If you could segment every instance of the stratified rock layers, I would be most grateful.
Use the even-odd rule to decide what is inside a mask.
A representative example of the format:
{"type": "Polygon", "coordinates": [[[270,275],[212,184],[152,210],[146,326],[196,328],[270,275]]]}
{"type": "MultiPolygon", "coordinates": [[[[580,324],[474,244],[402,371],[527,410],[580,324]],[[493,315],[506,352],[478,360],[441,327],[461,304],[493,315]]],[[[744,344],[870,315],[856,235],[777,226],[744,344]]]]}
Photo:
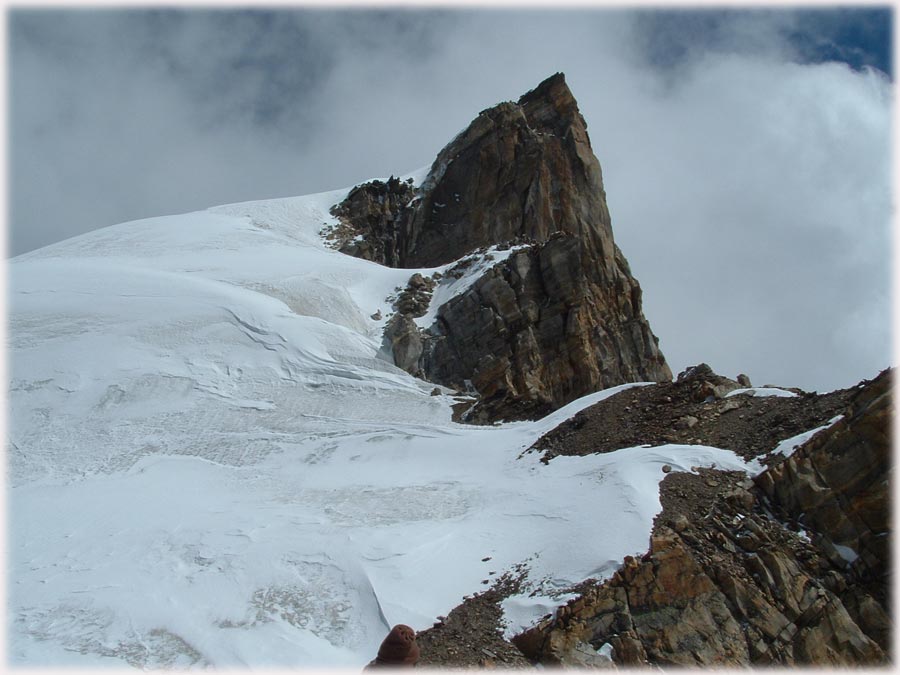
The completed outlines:
{"type": "Polygon", "coordinates": [[[404,267],[427,267],[451,262],[478,248],[516,240],[547,241],[556,231],[574,235],[584,248],[585,255],[598,267],[602,278],[613,279],[618,266],[599,162],[591,147],[585,123],[562,74],[556,74],[520,98],[518,103],[506,102],[484,111],[439,154],[424,183],[421,203],[400,234],[400,259],[404,267]]]}
{"type": "MultiPolygon", "coordinates": [[[[722,491],[706,513],[657,517],[648,552],[640,561],[630,557],[609,581],[592,586],[551,617],[514,640],[527,657],[543,662],[568,665],[592,665],[592,653],[604,644],[612,645],[614,662],[625,665],[738,666],[771,664],[884,665],[889,660],[892,630],[889,605],[890,423],[894,413],[889,370],[862,388],[842,421],[820,432],[788,458],[751,481],[745,479],[722,491]],[[772,511],[806,533],[801,537],[771,515],[772,511]]],[[[724,475],[705,477],[671,473],[667,480],[720,482],[724,475]]]]}
{"type": "MultiPolygon", "coordinates": [[[[626,274],[619,274],[611,284],[599,282],[596,268],[585,257],[582,243],[575,235],[557,234],[545,243],[514,252],[507,261],[492,268],[467,291],[441,307],[424,349],[423,370],[436,381],[459,388],[468,378],[483,397],[484,404],[499,416],[516,416],[510,407],[513,402],[529,402],[534,413],[543,414],[589,392],[626,382],[663,380],[672,377],[647,322],[641,314],[639,285],[626,274]]],[[[618,260],[624,267],[625,261],[617,252],[618,260]]],[[[527,414],[530,407],[518,407],[527,414]]]]}
{"type": "MultiPolygon", "coordinates": [[[[439,383],[463,389],[469,380],[493,410],[486,418],[509,417],[516,407],[520,412],[545,413],[591,391],[631,381],[664,381],[673,377],[641,309],[641,289],[613,238],[599,163],[592,150],[585,123],[562,74],[556,74],[519,99],[485,110],[439,154],[423,184],[412,198],[404,185],[395,180],[364,193],[358,189],[333,211],[347,224],[352,237],[340,250],[396,267],[432,267],[450,263],[478,250],[495,245],[521,245],[508,258],[487,271],[474,285],[439,308],[436,323],[420,337],[421,355],[404,348],[403,368],[439,383]]],[[[392,343],[415,344],[408,321],[402,334],[393,323],[392,343]]]]}

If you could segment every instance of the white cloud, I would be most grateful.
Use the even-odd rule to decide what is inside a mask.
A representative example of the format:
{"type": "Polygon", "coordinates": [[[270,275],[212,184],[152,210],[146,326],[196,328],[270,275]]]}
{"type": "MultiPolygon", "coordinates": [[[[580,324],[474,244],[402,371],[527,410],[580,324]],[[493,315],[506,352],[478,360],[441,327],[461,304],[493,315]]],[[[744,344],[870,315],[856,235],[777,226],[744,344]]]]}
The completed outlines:
{"type": "Polygon", "coordinates": [[[889,111],[886,80],[833,65],[802,66],[736,57],[699,64],[689,77],[666,96],[630,101],[629,107],[646,111],[630,139],[614,140],[605,167],[617,238],[644,286],[646,311],[672,364],[677,369],[702,358],[728,375],[745,370],[753,379],[822,389],[848,385],[887,366],[890,345],[886,330],[861,330],[889,320],[889,305],[871,292],[889,285],[889,111]],[[645,162],[629,158],[629,144],[645,147],[645,162]],[[837,333],[856,335],[856,346],[836,340],[837,333]],[[849,318],[862,312],[872,317],[861,323],[849,318]]]}
{"type": "Polygon", "coordinates": [[[503,99],[515,99],[551,73],[562,70],[578,100],[603,170],[617,240],[644,288],[645,311],[675,372],[702,359],[727,376],[745,372],[754,380],[824,390],[873,376],[889,359],[890,86],[882,77],[834,65],[793,65],[777,28],[793,21],[791,14],[754,15],[732,23],[711,51],[697,39],[676,67],[650,68],[646,58],[646,30],[625,11],[461,11],[433,15],[411,10],[404,12],[293,13],[272,25],[259,16],[164,14],[145,24],[138,13],[82,14],[80,20],[48,33],[53,13],[24,32],[14,20],[11,70],[13,253],[94,227],[226,202],[324,190],[429,164],[440,148],[481,110],[503,99]]]}

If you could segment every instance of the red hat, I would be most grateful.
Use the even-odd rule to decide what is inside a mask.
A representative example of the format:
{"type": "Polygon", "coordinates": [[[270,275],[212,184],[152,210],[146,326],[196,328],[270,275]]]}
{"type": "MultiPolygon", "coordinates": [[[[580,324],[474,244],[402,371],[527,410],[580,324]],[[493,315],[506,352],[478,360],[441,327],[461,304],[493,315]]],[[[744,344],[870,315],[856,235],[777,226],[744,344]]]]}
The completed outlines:
{"type": "Polygon", "coordinates": [[[416,642],[416,633],[410,626],[399,624],[394,626],[382,643],[379,649],[378,654],[372,665],[393,666],[412,666],[417,663],[420,655],[419,648],[416,642]]]}

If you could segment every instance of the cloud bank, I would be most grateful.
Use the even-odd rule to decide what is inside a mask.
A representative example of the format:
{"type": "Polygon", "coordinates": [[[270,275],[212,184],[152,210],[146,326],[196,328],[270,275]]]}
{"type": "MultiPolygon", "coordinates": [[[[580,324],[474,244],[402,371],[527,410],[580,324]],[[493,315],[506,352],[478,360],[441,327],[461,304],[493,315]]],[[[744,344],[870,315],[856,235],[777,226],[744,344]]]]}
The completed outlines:
{"type": "Polygon", "coordinates": [[[824,391],[873,376],[890,362],[890,81],[882,72],[810,60],[811,45],[834,42],[792,39],[811,22],[796,12],[660,13],[617,10],[524,11],[403,11],[17,10],[10,14],[10,255],[101,226],[229,202],[310,193],[422,167],[482,109],[522,94],[550,74],[563,70],[583,112],[603,172],[616,238],[644,289],[645,312],[674,371],[704,360],[726,376],[746,372],[756,384],[777,383],[824,391]]]}

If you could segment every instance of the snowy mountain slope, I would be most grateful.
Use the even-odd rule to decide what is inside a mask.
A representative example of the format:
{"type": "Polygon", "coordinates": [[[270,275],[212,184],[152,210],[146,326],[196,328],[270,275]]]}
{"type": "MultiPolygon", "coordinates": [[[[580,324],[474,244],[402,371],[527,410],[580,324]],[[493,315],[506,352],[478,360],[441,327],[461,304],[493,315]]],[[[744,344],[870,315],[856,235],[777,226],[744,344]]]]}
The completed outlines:
{"type": "MultiPolygon", "coordinates": [[[[345,191],[224,206],[196,213],[132,222],[100,230],[12,259],[9,265],[9,657],[14,665],[249,666],[361,666],[372,657],[390,625],[403,621],[420,630],[489,580],[527,558],[532,581],[544,581],[544,591],[612,573],[624,556],[645,551],[664,463],[681,470],[714,462],[723,469],[746,467],[733,453],[715,448],[678,446],[627,449],[589,457],[561,457],[543,466],[535,453],[518,458],[543,432],[619,388],[582,398],[541,421],[480,428],[451,423],[451,397],[430,395],[434,385],[413,378],[381,358],[381,331],[391,310],[389,297],[417,270],[391,269],[337,253],[324,245],[318,232],[333,221],[327,210],[345,191]]],[[[545,611],[551,601],[512,598],[513,624],[545,611]]],[[[436,290],[437,299],[456,291],[449,287],[436,290]]]]}

